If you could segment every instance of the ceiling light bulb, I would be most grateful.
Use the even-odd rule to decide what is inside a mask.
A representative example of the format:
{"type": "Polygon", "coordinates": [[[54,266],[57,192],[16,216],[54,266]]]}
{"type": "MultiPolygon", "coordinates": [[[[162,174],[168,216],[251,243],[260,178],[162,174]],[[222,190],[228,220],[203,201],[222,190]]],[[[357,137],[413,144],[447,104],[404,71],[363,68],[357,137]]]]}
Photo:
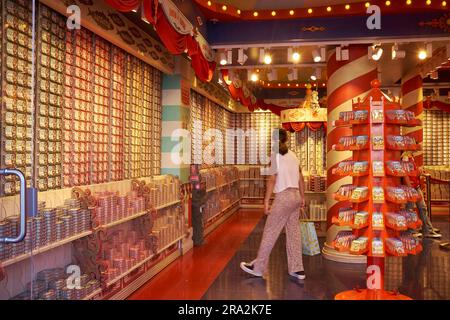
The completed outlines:
{"type": "Polygon", "coordinates": [[[278,83],[279,88],[281,85],[281,83],[278,83]]]}
{"type": "Polygon", "coordinates": [[[311,80],[316,81],[317,79],[318,78],[314,75],[312,75],[310,76],[311,80]]]}
{"type": "Polygon", "coordinates": [[[431,0],[427,0],[426,3],[427,5],[431,5],[431,0]]]}
{"type": "Polygon", "coordinates": [[[406,3],[408,5],[409,5],[413,2],[411,0],[407,0],[406,3]]]}
{"type": "Polygon", "coordinates": [[[239,8],[237,11],[237,14],[241,15],[239,14],[241,14],[241,10],[239,8]]]}
{"type": "Polygon", "coordinates": [[[427,54],[425,50],[420,50],[418,54],[418,58],[421,60],[425,60],[427,58],[427,54]]]}
{"type": "Polygon", "coordinates": [[[308,14],[312,14],[313,10],[314,9],[309,8],[308,10],[308,14]]]}
{"type": "Polygon", "coordinates": [[[325,59],[325,48],[321,47],[323,48],[320,48],[320,54],[318,49],[317,51],[316,49],[312,51],[313,60],[317,63],[320,62],[325,59]]]}
{"type": "Polygon", "coordinates": [[[350,9],[350,5],[348,4],[346,4],[345,7],[346,10],[349,10],[350,9]]]}
{"type": "Polygon", "coordinates": [[[267,64],[271,64],[272,62],[272,58],[270,54],[266,54],[264,57],[264,63],[267,64]]]}
{"type": "Polygon", "coordinates": [[[391,5],[391,1],[386,1],[385,4],[386,6],[390,6],[391,5]]]}
{"type": "Polygon", "coordinates": [[[222,8],[223,11],[226,11],[227,10],[227,6],[225,5],[223,5],[222,8]]]}
{"type": "Polygon", "coordinates": [[[441,5],[442,3],[442,7],[443,5],[444,7],[448,4],[447,3],[446,1],[442,1],[441,5]]]}
{"type": "Polygon", "coordinates": [[[384,50],[380,47],[374,47],[372,55],[372,59],[375,61],[381,60],[380,59],[382,55],[383,51],[384,50]]]}
{"type": "Polygon", "coordinates": [[[331,12],[332,11],[332,7],[328,6],[326,10],[328,11],[326,12],[331,12]]]}
{"type": "Polygon", "coordinates": [[[257,17],[258,16],[258,12],[256,11],[253,13],[254,17],[257,17]]]}
{"type": "Polygon", "coordinates": [[[289,13],[291,16],[294,15],[294,10],[290,10],[289,13]]]}
{"type": "Polygon", "coordinates": [[[227,60],[226,55],[223,51],[220,55],[220,65],[225,65],[227,64],[227,60]]]}
{"type": "Polygon", "coordinates": [[[212,4],[211,1],[208,1],[207,4],[209,6],[213,5],[212,4]]]}
{"type": "Polygon", "coordinates": [[[258,75],[256,73],[252,73],[251,77],[251,81],[253,82],[257,82],[258,80],[258,75]]]}
{"type": "Polygon", "coordinates": [[[271,14],[272,16],[276,16],[276,11],[272,11],[271,14]]]}
{"type": "Polygon", "coordinates": [[[366,8],[370,7],[370,3],[368,2],[366,2],[365,5],[366,8]]]}
{"type": "Polygon", "coordinates": [[[300,54],[298,52],[294,52],[292,55],[292,58],[293,62],[299,62],[300,58],[300,54]]]}

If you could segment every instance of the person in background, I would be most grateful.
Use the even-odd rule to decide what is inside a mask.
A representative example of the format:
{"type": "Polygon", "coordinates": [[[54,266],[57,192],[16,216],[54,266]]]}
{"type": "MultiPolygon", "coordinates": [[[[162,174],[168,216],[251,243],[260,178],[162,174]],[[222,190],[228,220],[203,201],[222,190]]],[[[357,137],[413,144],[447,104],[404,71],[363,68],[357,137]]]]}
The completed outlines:
{"type": "Polygon", "coordinates": [[[304,182],[299,161],[295,154],[287,148],[288,135],[287,131],[283,129],[278,130],[279,137],[274,139],[279,143],[279,148],[278,153],[272,154],[271,168],[266,190],[264,205],[265,214],[268,215],[264,229],[262,239],[256,259],[251,262],[241,262],[240,266],[242,270],[256,277],[262,277],[267,268],[270,254],[283,228],[286,228],[286,244],[289,275],[301,280],[306,278],[303,265],[302,254],[302,248],[299,221],[299,211],[305,207],[304,190],[305,192],[304,182]],[[271,210],[269,205],[271,196],[274,191],[275,197],[271,210]]]}
{"type": "MultiPolygon", "coordinates": [[[[421,189],[420,182],[420,177],[414,177],[405,176],[403,179],[405,185],[415,188],[421,196],[421,200],[417,201],[415,204],[419,212],[420,219],[422,220],[422,235],[418,232],[415,233],[416,236],[422,236],[430,238],[441,238],[442,236],[439,232],[440,230],[433,227],[430,219],[429,214],[427,208],[425,201],[424,195],[421,189]]],[[[414,158],[411,152],[408,151],[403,153],[402,158],[403,161],[412,161],[419,172],[419,175],[423,175],[424,171],[421,167],[417,168],[416,164],[414,162],[414,158]]],[[[408,202],[406,207],[411,210],[413,209],[414,203],[408,202]]]]}

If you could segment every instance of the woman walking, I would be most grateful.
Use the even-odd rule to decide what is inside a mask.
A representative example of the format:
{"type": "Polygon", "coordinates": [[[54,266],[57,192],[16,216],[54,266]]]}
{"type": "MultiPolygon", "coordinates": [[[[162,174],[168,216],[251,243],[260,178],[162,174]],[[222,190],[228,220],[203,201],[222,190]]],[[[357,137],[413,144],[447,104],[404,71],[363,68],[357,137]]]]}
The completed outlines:
{"type": "Polygon", "coordinates": [[[279,128],[279,150],[277,154],[272,155],[272,159],[270,176],[268,180],[264,204],[264,210],[266,215],[268,215],[264,230],[262,239],[256,259],[250,263],[246,262],[240,262],[241,269],[254,276],[262,277],[266,270],[270,254],[283,228],[286,228],[286,244],[288,263],[288,270],[290,275],[298,279],[305,279],[305,275],[302,258],[302,248],[299,221],[299,210],[304,208],[305,204],[304,191],[304,182],[299,163],[299,161],[294,153],[288,149],[287,145],[288,137],[286,130],[279,128]],[[273,192],[275,193],[275,197],[271,210],[269,207],[270,198],[273,192]]]}

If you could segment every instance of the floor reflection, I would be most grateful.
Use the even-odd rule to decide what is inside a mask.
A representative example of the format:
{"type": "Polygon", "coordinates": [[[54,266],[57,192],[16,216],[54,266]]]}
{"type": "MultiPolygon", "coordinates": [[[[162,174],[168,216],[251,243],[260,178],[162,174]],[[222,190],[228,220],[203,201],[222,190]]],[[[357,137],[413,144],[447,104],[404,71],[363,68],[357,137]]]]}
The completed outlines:
{"type": "MultiPolygon", "coordinates": [[[[304,262],[307,279],[302,281],[296,280],[287,274],[287,265],[284,234],[280,237],[273,250],[269,264],[269,271],[265,279],[251,277],[240,270],[239,265],[240,261],[250,261],[254,258],[261,239],[264,221],[261,221],[233,258],[204,295],[202,299],[213,299],[262,300],[280,299],[287,300],[316,300],[333,299],[337,293],[358,287],[365,288],[365,265],[340,263],[323,259],[321,255],[313,256],[304,256],[304,262]]],[[[424,250],[420,255],[403,258],[390,257],[386,259],[385,276],[385,288],[389,290],[397,290],[415,299],[450,299],[450,253],[439,249],[438,242],[433,240],[423,240],[424,250]]],[[[440,228],[449,228],[445,222],[440,228]]]]}

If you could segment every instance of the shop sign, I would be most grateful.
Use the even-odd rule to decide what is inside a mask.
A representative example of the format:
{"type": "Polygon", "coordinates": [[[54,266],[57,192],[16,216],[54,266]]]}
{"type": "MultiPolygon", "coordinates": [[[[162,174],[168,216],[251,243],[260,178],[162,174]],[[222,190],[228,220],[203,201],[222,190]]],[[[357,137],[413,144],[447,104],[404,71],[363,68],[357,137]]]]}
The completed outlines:
{"type": "Polygon", "coordinates": [[[315,109],[307,108],[292,108],[294,109],[282,110],[281,113],[281,119],[282,123],[289,122],[327,122],[327,108],[319,108],[315,109]]]}
{"type": "Polygon", "coordinates": [[[184,35],[191,34],[193,30],[193,26],[190,22],[177,7],[172,1],[168,0],[159,0],[161,4],[164,13],[170,23],[178,33],[184,35]]]}
{"type": "Polygon", "coordinates": [[[198,32],[196,37],[196,41],[197,41],[200,47],[203,54],[207,61],[212,62],[215,60],[215,56],[213,51],[206,40],[202,35],[202,34],[198,32]]]}

